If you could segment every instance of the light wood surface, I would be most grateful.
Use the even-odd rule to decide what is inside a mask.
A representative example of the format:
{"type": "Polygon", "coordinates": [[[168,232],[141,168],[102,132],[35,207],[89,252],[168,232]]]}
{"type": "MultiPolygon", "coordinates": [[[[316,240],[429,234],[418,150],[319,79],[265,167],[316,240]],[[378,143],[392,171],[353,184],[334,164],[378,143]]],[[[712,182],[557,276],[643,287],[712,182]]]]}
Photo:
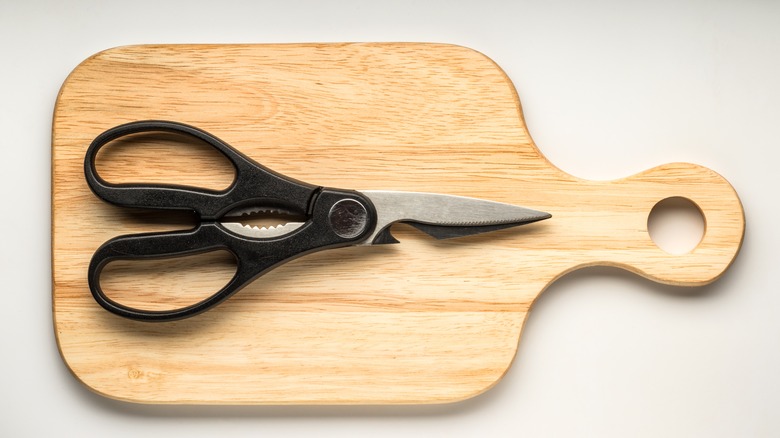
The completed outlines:
{"type": "MultiPolygon", "coordinates": [[[[476,395],[496,384],[514,360],[524,321],[536,297],[557,277],[581,267],[600,265],[621,267],[658,282],[687,286],[703,285],[717,279],[737,255],[745,228],[741,203],[729,183],[710,169],[687,163],[668,164],[616,181],[585,181],[558,170],[541,155],[526,130],[515,89],[501,69],[480,53],[458,46],[427,44],[292,44],[288,45],[156,46],[121,47],[96,54],[77,67],[64,83],[56,105],[52,137],[53,307],[56,335],[62,356],[74,375],[95,392],[122,400],[153,403],[288,404],[293,403],[431,403],[457,401],[476,395]],[[90,296],[86,281],[87,264],[98,245],[118,234],[185,228],[193,220],[185,215],[170,219],[154,213],[129,211],[103,203],[90,192],[83,177],[84,152],[94,136],[119,123],[147,119],[175,120],[204,128],[273,170],[311,183],[342,188],[429,191],[492,199],[550,212],[554,218],[530,226],[450,241],[435,241],[404,225],[393,228],[401,245],[337,249],[304,256],[267,274],[212,311],[184,321],[153,324],[123,320],[101,309],[90,296]],[[682,255],[669,255],[655,245],[647,233],[648,214],[657,202],[676,195],[690,199],[700,208],[707,223],[703,239],[693,251],[682,255]]],[[[233,272],[231,257],[216,253],[179,260],[111,264],[102,277],[109,294],[130,305],[178,306],[215,291],[233,272]]],[[[154,181],[224,188],[232,178],[230,167],[204,145],[177,146],[165,135],[158,141],[140,145],[125,142],[108,146],[98,159],[99,173],[113,182],[154,181]]]]}

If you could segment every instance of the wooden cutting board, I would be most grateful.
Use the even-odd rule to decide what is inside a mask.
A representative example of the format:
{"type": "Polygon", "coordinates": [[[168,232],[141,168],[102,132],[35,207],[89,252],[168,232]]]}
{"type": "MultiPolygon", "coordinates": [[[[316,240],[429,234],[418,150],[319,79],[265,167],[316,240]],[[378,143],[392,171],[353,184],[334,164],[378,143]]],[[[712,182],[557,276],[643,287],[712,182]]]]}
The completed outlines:
{"type": "MultiPolygon", "coordinates": [[[[121,47],[96,54],[79,65],[64,82],[56,104],[52,136],[53,313],[60,354],[78,380],[104,396],[135,402],[249,404],[432,403],[456,401],[477,395],[498,382],[514,359],[525,319],[536,297],[555,279],[578,268],[597,265],[618,266],[658,282],[687,286],[703,285],[717,279],[735,258],[743,238],[744,218],[740,201],[731,186],[712,170],[686,162],[665,165],[616,181],[586,181],[566,174],[547,161],[534,144],[526,128],[515,89],[501,69],[484,55],[463,47],[434,44],[293,44],[285,45],[170,45],[121,47]],[[85,276],[91,255],[100,244],[118,234],[185,228],[189,217],[165,218],[159,214],[129,211],[100,202],[88,189],[83,174],[84,153],[94,136],[117,124],[144,119],[171,119],[204,128],[273,170],[314,184],[344,188],[428,191],[491,199],[550,212],[554,218],[524,227],[450,241],[435,241],[406,226],[393,227],[401,245],[337,249],[303,257],[272,271],[212,311],[187,320],[154,324],[124,320],[101,309],[91,297],[85,276]],[[699,246],[685,255],[669,255],[654,244],[647,231],[648,214],[660,200],[680,196],[695,202],[706,219],[706,230],[699,246]]],[[[222,254],[176,260],[110,265],[102,278],[111,295],[122,302],[179,304],[216,290],[232,273],[233,263],[222,254]]],[[[98,158],[98,171],[111,182],[148,181],[226,187],[232,179],[230,168],[213,152],[200,145],[176,146],[164,135],[157,143],[136,146],[116,144],[98,158]]]]}

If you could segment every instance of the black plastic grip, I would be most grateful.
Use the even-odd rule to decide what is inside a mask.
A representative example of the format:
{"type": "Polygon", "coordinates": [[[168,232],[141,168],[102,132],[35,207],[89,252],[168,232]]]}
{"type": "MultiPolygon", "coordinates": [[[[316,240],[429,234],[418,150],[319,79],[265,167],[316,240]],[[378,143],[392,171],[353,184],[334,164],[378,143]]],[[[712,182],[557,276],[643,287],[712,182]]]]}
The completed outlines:
{"type": "Polygon", "coordinates": [[[279,174],[257,163],[214,136],[197,128],[177,122],[150,120],[127,123],[114,127],[100,134],[90,145],[87,151],[84,164],[85,177],[91,190],[102,199],[118,206],[176,210],[193,210],[203,221],[216,220],[234,208],[249,204],[260,204],[282,208],[297,213],[306,214],[312,196],[318,187],[279,174]],[[180,185],[150,184],[111,184],[97,174],[95,162],[98,151],[109,142],[128,135],[152,132],[166,132],[184,135],[203,141],[216,149],[231,162],[235,170],[235,179],[228,188],[218,191],[180,185]]]}
{"type": "Polygon", "coordinates": [[[87,151],[84,164],[86,180],[92,191],[103,200],[119,206],[176,210],[191,210],[199,215],[200,223],[193,230],[120,236],[107,241],[95,251],[88,268],[88,283],[94,299],[108,311],[127,318],[145,321],[171,321],[193,316],[217,305],[266,272],[288,261],[314,251],[354,244],[369,236],[376,224],[376,212],[370,200],[358,192],[317,187],[279,174],[255,162],[212,135],[195,127],[175,122],[153,120],[128,123],[105,131],[92,142],[87,151]],[[235,169],[235,180],[226,190],[217,191],[178,185],[112,184],[101,178],[96,171],[95,160],[100,148],[118,138],[132,134],[161,131],[182,134],[198,139],[212,146],[229,159],[235,169]],[[211,296],[190,306],[167,310],[144,310],[123,305],[107,297],[100,285],[100,274],[111,261],[186,256],[214,250],[226,250],[236,258],[236,273],[225,286],[211,296]],[[227,229],[217,222],[226,213],[232,209],[250,205],[285,209],[309,217],[305,224],[288,234],[271,238],[261,238],[243,235],[227,229]],[[357,233],[354,228],[353,208],[362,213],[357,233]]]}
{"type": "Polygon", "coordinates": [[[202,312],[218,304],[239,290],[248,280],[246,267],[241,265],[236,253],[231,249],[230,238],[213,223],[206,223],[190,231],[128,235],[114,238],[103,244],[93,255],[88,270],[88,283],[94,299],[105,309],[120,316],[136,320],[151,321],[170,321],[185,318],[202,312]],[[100,286],[100,276],[104,268],[112,261],[138,259],[165,258],[198,254],[220,249],[229,251],[237,259],[237,269],[230,281],[216,293],[206,299],[192,305],[180,308],[155,311],[139,309],[127,306],[113,300],[106,295],[100,286]]]}
{"type": "Polygon", "coordinates": [[[204,222],[193,230],[161,233],[136,234],[116,237],[103,244],[93,255],[88,270],[88,283],[94,299],[105,309],[120,316],[137,320],[154,322],[173,321],[193,316],[217,305],[244,287],[256,278],[284,263],[311,252],[354,244],[361,241],[373,231],[376,223],[376,211],[368,199],[357,192],[332,189],[323,189],[316,197],[310,219],[302,226],[289,234],[275,238],[261,239],[243,236],[230,231],[217,222],[204,222]],[[105,266],[111,261],[186,256],[213,250],[226,250],[235,257],[237,265],[236,273],[224,287],[206,299],[192,305],[176,309],[152,311],[129,307],[110,299],[103,291],[100,285],[100,275],[105,266]],[[333,226],[330,213],[335,205],[346,200],[353,200],[365,206],[367,214],[365,225],[360,233],[346,236],[333,226]]]}

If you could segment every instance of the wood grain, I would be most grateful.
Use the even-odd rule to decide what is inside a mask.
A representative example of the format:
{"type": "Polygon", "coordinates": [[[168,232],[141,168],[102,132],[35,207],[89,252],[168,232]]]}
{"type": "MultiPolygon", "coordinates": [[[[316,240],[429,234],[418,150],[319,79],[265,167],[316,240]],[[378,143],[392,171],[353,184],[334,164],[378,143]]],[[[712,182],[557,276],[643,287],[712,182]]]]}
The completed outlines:
{"type": "MultiPolygon", "coordinates": [[[[526,129],[514,87],[503,71],[484,55],[462,47],[432,44],[292,44],[288,45],[177,45],[121,47],[98,53],[78,66],[65,81],[56,104],[52,136],[53,310],[60,353],[75,376],[95,392],[122,400],[152,403],[281,404],[300,403],[434,403],[461,400],[485,391],[498,381],[513,361],[525,319],[536,297],[557,277],[584,266],[613,265],[659,282],[687,286],[703,285],[718,278],[737,255],[745,228],[741,204],[731,185],[710,169],[687,163],[668,164],[616,181],[584,181],[558,170],[541,155],[526,129]],[[83,176],[84,152],[93,138],[113,125],[141,119],[168,119],[202,127],[275,171],[315,184],[344,188],[428,191],[492,199],[551,212],[554,218],[530,226],[451,241],[434,241],[403,225],[393,228],[402,245],[337,249],[300,258],[262,277],[215,310],[185,321],[157,324],[126,321],[104,311],[92,300],[86,282],[86,268],[93,251],[104,241],[119,234],[185,228],[192,218],[128,211],[103,203],[90,193],[83,176]],[[669,255],[654,245],[647,232],[647,216],[657,202],[677,195],[692,200],[707,220],[705,234],[698,247],[684,255],[669,255]]],[[[111,144],[98,160],[99,172],[111,181],[185,182],[208,187],[224,187],[232,177],[230,167],[201,145],[178,146],[165,137],[145,145],[111,144]]],[[[129,304],[178,305],[217,288],[232,273],[232,259],[218,253],[190,260],[112,266],[104,280],[113,297],[129,304]]]]}

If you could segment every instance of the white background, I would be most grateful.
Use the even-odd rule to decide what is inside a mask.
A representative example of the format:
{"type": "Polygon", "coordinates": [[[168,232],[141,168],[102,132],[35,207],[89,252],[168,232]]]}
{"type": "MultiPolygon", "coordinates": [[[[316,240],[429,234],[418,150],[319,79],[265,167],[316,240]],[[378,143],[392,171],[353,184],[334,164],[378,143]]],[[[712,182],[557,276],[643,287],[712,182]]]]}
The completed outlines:
{"type": "Polygon", "coordinates": [[[0,175],[2,179],[0,349],[0,436],[431,436],[676,436],[691,437],[780,436],[780,282],[778,278],[778,164],[780,105],[780,3],[768,1],[682,1],[396,2],[125,1],[0,1],[0,175]],[[412,407],[240,407],[135,405],[104,399],[81,386],[69,373],[58,354],[51,319],[50,240],[50,134],[52,113],[58,89],[72,68],[95,52],[118,45],[148,43],[249,43],[316,41],[415,41],[456,43],[476,49],[493,58],[516,84],[533,139],[552,162],[574,175],[597,180],[623,177],[665,162],[690,161],[711,167],[732,182],[745,206],[748,227],[742,252],[728,273],[714,285],[691,290],[662,286],[613,269],[590,269],[558,280],[538,301],[528,322],[513,367],[494,389],[475,399],[452,405],[412,407]]]}

